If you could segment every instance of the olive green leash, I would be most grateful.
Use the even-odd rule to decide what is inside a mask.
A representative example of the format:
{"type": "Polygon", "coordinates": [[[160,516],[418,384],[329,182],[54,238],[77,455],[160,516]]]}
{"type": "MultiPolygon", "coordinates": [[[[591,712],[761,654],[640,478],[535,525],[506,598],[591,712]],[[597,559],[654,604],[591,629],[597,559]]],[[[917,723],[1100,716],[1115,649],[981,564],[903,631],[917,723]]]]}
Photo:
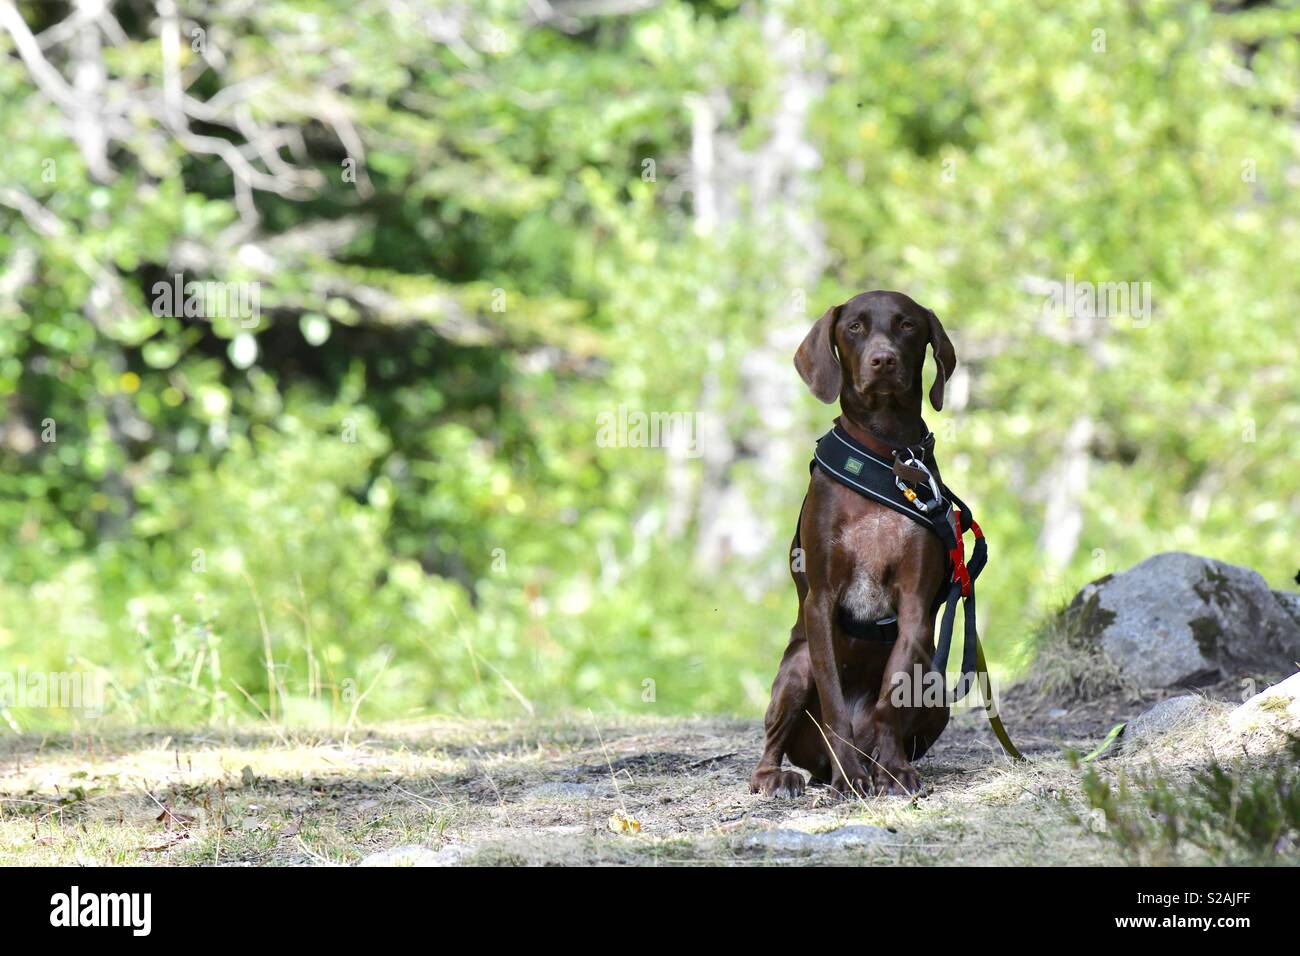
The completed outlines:
{"type": "Polygon", "coordinates": [[[982,644],[977,637],[975,641],[976,653],[976,671],[982,694],[987,718],[992,729],[1003,749],[1013,760],[1025,760],[1023,756],[1013,743],[999,715],[982,644]]]}

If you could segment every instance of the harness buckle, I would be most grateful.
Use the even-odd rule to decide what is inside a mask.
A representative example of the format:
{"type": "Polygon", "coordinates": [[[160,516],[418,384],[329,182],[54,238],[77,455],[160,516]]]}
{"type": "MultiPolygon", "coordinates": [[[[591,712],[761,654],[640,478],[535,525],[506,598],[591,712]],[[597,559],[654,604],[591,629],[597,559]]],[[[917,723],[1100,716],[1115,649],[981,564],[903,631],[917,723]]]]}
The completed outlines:
{"type": "Polygon", "coordinates": [[[923,475],[930,488],[932,498],[929,502],[922,501],[915,491],[907,486],[903,478],[896,473],[895,480],[896,486],[908,501],[922,513],[928,513],[933,509],[940,506],[942,502],[942,495],[939,488],[938,483],[933,474],[920,458],[917,457],[908,449],[909,458],[903,459],[895,458],[896,463],[906,468],[918,471],[923,475]]]}

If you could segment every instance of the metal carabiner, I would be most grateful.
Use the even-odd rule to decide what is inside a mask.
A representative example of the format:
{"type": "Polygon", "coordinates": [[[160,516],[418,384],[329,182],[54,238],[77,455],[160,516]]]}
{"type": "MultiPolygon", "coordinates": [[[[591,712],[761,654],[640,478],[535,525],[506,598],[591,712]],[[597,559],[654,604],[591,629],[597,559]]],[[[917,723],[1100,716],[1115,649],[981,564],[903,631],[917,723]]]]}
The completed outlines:
{"type": "Polygon", "coordinates": [[[922,502],[914,490],[908,488],[901,477],[895,476],[896,485],[910,503],[923,513],[927,513],[942,502],[942,495],[933,474],[923,461],[915,457],[911,457],[901,462],[905,466],[914,467],[922,472],[926,477],[932,493],[932,499],[928,502],[922,502]]]}

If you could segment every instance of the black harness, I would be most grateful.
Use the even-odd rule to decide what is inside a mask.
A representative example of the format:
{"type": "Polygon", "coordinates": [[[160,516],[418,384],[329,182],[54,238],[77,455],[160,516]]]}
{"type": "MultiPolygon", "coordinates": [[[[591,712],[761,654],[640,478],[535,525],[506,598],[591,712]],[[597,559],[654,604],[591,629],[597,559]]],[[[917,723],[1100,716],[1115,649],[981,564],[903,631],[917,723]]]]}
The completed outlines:
{"type": "MultiPolygon", "coordinates": [[[[949,577],[935,596],[932,613],[944,608],[932,667],[942,679],[947,667],[957,603],[964,598],[964,635],[961,678],[955,691],[947,697],[952,703],[960,700],[971,690],[980,667],[974,583],[987,562],[987,546],[982,532],[966,505],[937,478],[933,455],[934,436],[930,432],[919,445],[893,451],[893,461],[887,461],[854,439],[837,423],[817,444],[810,471],[820,468],[826,475],[849,488],[918,522],[940,538],[947,552],[949,577]],[[972,531],[976,539],[969,561],[964,556],[963,534],[972,531]]],[[[898,638],[896,618],[888,617],[875,622],[874,639],[891,642],[898,638]]],[[[799,548],[798,530],[795,543],[799,548]]]]}

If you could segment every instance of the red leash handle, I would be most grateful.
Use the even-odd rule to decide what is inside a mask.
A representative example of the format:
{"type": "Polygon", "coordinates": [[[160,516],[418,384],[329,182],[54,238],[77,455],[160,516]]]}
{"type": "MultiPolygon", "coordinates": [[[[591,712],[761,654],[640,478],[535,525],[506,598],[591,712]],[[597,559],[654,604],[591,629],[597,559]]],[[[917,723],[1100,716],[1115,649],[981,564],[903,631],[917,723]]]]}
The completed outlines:
{"type": "Polygon", "coordinates": [[[948,553],[953,566],[952,582],[960,584],[962,597],[969,598],[972,592],[972,581],[965,562],[964,546],[963,537],[966,530],[973,530],[977,539],[983,538],[983,534],[975,520],[953,507],[956,546],[948,553]],[[965,516],[966,528],[962,528],[962,520],[965,516]]]}

